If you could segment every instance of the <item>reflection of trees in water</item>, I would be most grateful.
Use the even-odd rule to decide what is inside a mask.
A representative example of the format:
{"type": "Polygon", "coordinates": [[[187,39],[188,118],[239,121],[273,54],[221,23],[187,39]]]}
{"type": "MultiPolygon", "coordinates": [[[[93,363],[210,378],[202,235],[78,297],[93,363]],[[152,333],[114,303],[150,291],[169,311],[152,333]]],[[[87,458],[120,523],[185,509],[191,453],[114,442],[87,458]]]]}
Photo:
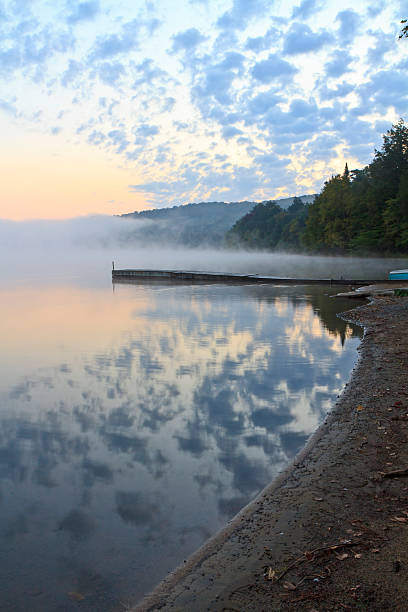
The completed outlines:
{"type": "MultiPolygon", "coordinates": [[[[342,380],[341,359],[333,360],[333,351],[325,333],[313,336],[307,324],[302,334],[302,352],[293,363],[293,347],[287,343],[288,329],[294,329],[293,315],[306,304],[313,304],[304,317],[321,317],[324,328],[339,336],[347,325],[335,316],[336,305],[329,302],[331,314],[320,315],[327,302],[320,289],[305,301],[293,295],[279,297],[269,288],[253,287],[244,289],[256,300],[238,300],[224,291],[217,301],[195,292],[193,308],[184,295],[179,309],[180,296],[158,294],[151,326],[144,325],[142,334],[132,329],[124,341],[104,354],[57,366],[52,374],[24,380],[9,393],[11,410],[2,418],[0,432],[0,478],[26,490],[39,504],[56,503],[56,510],[49,528],[57,533],[50,537],[66,537],[73,547],[99,539],[104,528],[98,505],[102,503],[109,523],[118,521],[125,530],[131,529],[139,543],[182,541],[200,543],[215,527],[200,516],[180,519],[184,501],[165,497],[175,485],[180,464],[185,468],[185,485],[198,509],[214,507],[219,521],[236,513],[294,456],[326,411],[328,400],[336,395],[342,380]],[[274,309],[278,298],[288,302],[287,312],[274,309]],[[55,501],[60,493],[67,498],[63,510],[55,501]],[[317,355],[319,367],[313,367],[317,355]]],[[[34,519],[27,506],[18,523],[9,522],[9,533],[27,534],[34,519]]]]}
{"type": "Polygon", "coordinates": [[[333,291],[329,286],[309,285],[308,286],[278,287],[272,289],[266,286],[252,287],[249,288],[250,292],[254,294],[259,302],[274,304],[277,299],[285,299],[296,308],[301,303],[307,303],[311,305],[314,311],[318,316],[324,328],[334,335],[341,337],[343,346],[346,337],[353,335],[362,336],[362,329],[358,326],[349,324],[336,315],[341,312],[346,311],[364,303],[364,299],[351,301],[346,298],[328,298],[328,296],[341,292],[342,288],[338,285],[333,291]],[[299,297],[299,289],[304,290],[304,295],[299,297]]]}

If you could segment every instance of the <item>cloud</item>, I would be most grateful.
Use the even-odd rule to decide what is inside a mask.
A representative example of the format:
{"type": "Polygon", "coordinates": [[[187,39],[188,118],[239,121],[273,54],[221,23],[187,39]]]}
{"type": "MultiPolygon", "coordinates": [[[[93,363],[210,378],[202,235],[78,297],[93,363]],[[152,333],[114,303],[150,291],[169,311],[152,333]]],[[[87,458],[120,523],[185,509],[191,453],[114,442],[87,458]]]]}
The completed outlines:
{"type": "Polygon", "coordinates": [[[137,76],[133,84],[133,88],[136,88],[146,84],[151,85],[154,81],[167,78],[167,72],[158,67],[153,60],[149,58],[145,58],[141,63],[137,64],[134,68],[137,76]]]}
{"type": "Polygon", "coordinates": [[[190,51],[196,48],[200,44],[206,40],[206,37],[201,34],[196,28],[190,28],[186,30],[172,36],[173,45],[172,43],[172,52],[186,51],[190,51]]]}
{"type": "Polygon", "coordinates": [[[289,109],[292,117],[296,118],[303,117],[307,117],[311,115],[315,115],[318,111],[318,108],[315,101],[307,102],[303,99],[299,98],[296,98],[291,101],[289,109]]]}
{"type": "Polygon", "coordinates": [[[343,44],[351,44],[360,28],[361,22],[361,18],[356,12],[351,9],[347,9],[338,13],[336,17],[336,21],[340,22],[338,30],[338,34],[343,44]]]}
{"type": "Polygon", "coordinates": [[[267,11],[271,7],[271,3],[266,0],[233,0],[233,4],[231,9],[227,11],[218,19],[217,24],[218,27],[226,30],[231,29],[244,30],[247,28],[249,21],[258,17],[262,17],[267,11]]]}
{"type": "Polygon", "coordinates": [[[263,153],[256,156],[254,161],[262,170],[267,172],[274,171],[283,171],[288,164],[290,160],[287,158],[280,159],[276,154],[272,153],[263,153]]]}
{"type": "Polygon", "coordinates": [[[331,100],[337,98],[341,98],[345,97],[355,90],[356,86],[355,85],[344,82],[337,84],[334,88],[329,88],[325,81],[318,89],[320,97],[320,101],[323,102],[327,100],[331,100]]]}
{"type": "Polygon", "coordinates": [[[144,183],[136,184],[132,184],[128,185],[131,192],[138,192],[156,194],[169,194],[173,191],[170,182],[160,181],[152,181],[144,183]]]}
{"type": "Polygon", "coordinates": [[[224,139],[228,140],[238,135],[242,135],[243,134],[242,130],[239,129],[233,126],[225,126],[222,131],[222,135],[224,139]]]}
{"type": "Polygon", "coordinates": [[[70,59],[68,64],[68,68],[63,72],[61,79],[61,83],[64,87],[68,87],[72,83],[80,76],[83,71],[83,65],[79,62],[75,60],[70,59]]]}
{"type": "Polygon", "coordinates": [[[329,60],[325,65],[325,71],[327,76],[330,77],[337,78],[343,75],[343,74],[352,70],[351,66],[353,59],[350,54],[342,50],[335,50],[332,54],[329,60]]]}
{"type": "Polygon", "coordinates": [[[9,75],[20,69],[26,78],[33,70],[36,83],[43,80],[46,66],[55,55],[64,54],[73,49],[75,41],[71,33],[67,30],[57,25],[45,24],[25,16],[19,23],[10,22],[1,33],[0,66],[0,74],[9,75]]]}
{"type": "Polygon", "coordinates": [[[245,61],[245,56],[242,54],[235,51],[232,51],[227,53],[222,61],[218,65],[219,68],[223,70],[230,70],[237,69],[240,71],[245,61]]]}
{"type": "Polygon", "coordinates": [[[146,144],[147,140],[159,134],[159,130],[158,126],[154,125],[145,124],[138,127],[135,131],[135,137],[136,135],[135,142],[137,144],[146,144]]]}
{"type": "Polygon", "coordinates": [[[204,75],[201,84],[195,86],[192,90],[193,98],[200,104],[205,104],[205,98],[213,98],[222,105],[227,105],[233,102],[232,101],[230,91],[235,75],[232,71],[226,71],[217,65],[209,67],[204,75]]]}
{"type": "Polygon", "coordinates": [[[111,58],[119,54],[129,53],[129,52],[139,48],[139,35],[141,27],[141,23],[139,19],[134,19],[124,24],[119,33],[112,34],[105,36],[98,36],[89,57],[91,60],[111,58]]]}
{"type": "Polygon", "coordinates": [[[259,116],[263,115],[278,104],[282,100],[281,96],[277,94],[275,90],[270,90],[258,94],[248,101],[247,109],[251,113],[252,117],[252,122],[256,121],[259,116]]]}
{"type": "Polygon", "coordinates": [[[310,17],[314,14],[319,11],[322,5],[321,0],[302,0],[301,4],[294,7],[292,13],[292,19],[299,19],[304,20],[310,17]]]}
{"type": "Polygon", "coordinates": [[[382,0],[378,0],[367,7],[367,15],[372,18],[376,17],[386,8],[386,4],[382,0]]]}
{"type": "MultiPolygon", "coordinates": [[[[0,98],[0,111],[2,111],[11,116],[16,117],[18,113],[16,108],[13,103],[10,102],[6,100],[0,98]]],[[[16,101],[15,97],[14,99],[14,103],[16,101]]]]}
{"type": "Polygon", "coordinates": [[[292,55],[317,51],[323,47],[333,42],[333,38],[331,34],[325,30],[318,33],[312,31],[307,25],[299,23],[294,23],[291,27],[284,42],[283,52],[288,55],[292,55]]]}
{"type": "MultiPolygon", "coordinates": [[[[286,172],[287,156],[318,132],[322,125],[337,137],[349,118],[352,123],[365,113],[405,112],[408,95],[403,78],[408,62],[402,59],[403,46],[397,43],[393,34],[383,32],[371,19],[381,6],[375,1],[338,10],[320,0],[298,0],[290,5],[281,6],[279,17],[274,16],[274,3],[266,0],[229,0],[213,10],[201,6],[197,19],[188,26],[180,19],[157,33],[156,7],[151,2],[141,9],[133,5],[124,12],[117,4],[98,0],[64,0],[61,8],[49,3],[47,11],[32,11],[33,2],[8,3],[1,27],[4,42],[0,46],[0,71],[10,82],[10,92],[21,92],[17,79],[24,80],[36,106],[29,109],[30,101],[6,93],[7,82],[3,81],[0,103],[0,112],[35,123],[35,129],[48,133],[62,129],[67,137],[72,125],[82,125],[77,131],[78,138],[137,163],[142,184],[167,186],[161,201],[230,196],[253,198],[272,183],[260,164],[272,164],[271,154],[285,159],[282,175],[273,178],[273,185],[291,191],[294,187],[293,176],[286,172]],[[361,32],[366,50],[361,53],[349,46],[361,32]],[[165,61],[166,54],[178,53],[181,61],[165,61]],[[319,70],[311,69],[315,57],[302,57],[318,53],[319,70]],[[209,152],[206,159],[197,155],[197,146],[209,152]],[[324,31],[309,20],[315,16],[316,24],[325,23],[324,31]],[[152,39],[146,47],[144,43],[152,31],[152,39]],[[226,155],[222,161],[215,156],[226,155]]],[[[343,145],[361,147],[356,134],[346,129],[343,145]]],[[[190,11],[194,10],[187,1],[183,7],[190,11]]],[[[378,122],[372,129],[381,130],[378,122]]]]}
{"type": "Polygon", "coordinates": [[[264,36],[252,37],[247,38],[245,45],[245,49],[255,52],[258,52],[269,49],[272,45],[273,42],[279,38],[280,34],[279,30],[276,28],[270,28],[264,36]]]}
{"type": "Polygon", "coordinates": [[[97,67],[97,73],[99,77],[102,82],[113,87],[116,86],[118,81],[126,72],[123,64],[119,62],[104,62],[97,67]]]}
{"type": "Polygon", "coordinates": [[[92,19],[100,12],[99,0],[90,0],[88,1],[78,3],[73,1],[69,2],[69,7],[71,11],[67,18],[67,23],[74,24],[78,22],[92,19]]]}
{"type": "Polygon", "coordinates": [[[314,159],[321,159],[325,160],[332,156],[335,147],[339,145],[340,139],[335,135],[325,133],[327,134],[319,134],[312,142],[308,143],[307,149],[309,154],[314,159]]]}
{"type": "Polygon", "coordinates": [[[380,70],[371,77],[370,81],[357,89],[358,92],[361,96],[368,104],[373,103],[377,109],[385,110],[392,105],[396,108],[397,113],[403,115],[406,111],[408,100],[408,82],[405,71],[395,70],[380,70]]]}
{"type": "Polygon", "coordinates": [[[298,71],[292,64],[281,58],[276,54],[270,54],[268,59],[256,63],[252,69],[252,75],[255,80],[265,84],[282,77],[291,77],[298,71]]]}
{"type": "Polygon", "coordinates": [[[372,32],[368,32],[373,35],[375,39],[375,45],[367,50],[367,59],[369,63],[373,65],[377,69],[383,65],[385,61],[384,55],[396,48],[396,43],[395,38],[392,34],[388,35],[383,32],[372,32]]]}
{"type": "Polygon", "coordinates": [[[123,152],[128,148],[129,142],[124,131],[117,129],[109,131],[107,135],[111,144],[116,148],[116,152],[119,154],[123,152]]]}

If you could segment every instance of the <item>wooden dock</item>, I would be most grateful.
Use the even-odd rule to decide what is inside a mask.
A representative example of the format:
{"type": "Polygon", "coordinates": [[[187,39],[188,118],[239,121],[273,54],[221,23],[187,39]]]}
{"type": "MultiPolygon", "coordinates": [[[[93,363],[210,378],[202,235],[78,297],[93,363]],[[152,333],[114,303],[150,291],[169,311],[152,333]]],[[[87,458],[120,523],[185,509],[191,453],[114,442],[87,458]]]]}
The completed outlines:
{"type": "Polygon", "coordinates": [[[264,276],[252,274],[217,273],[193,271],[158,270],[138,269],[114,269],[112,272],[112,279],[113,283],[122,282],[169,281],[173,282],[204,283],[252,284],[264,284],[285,285],[290,284],[294,285],[313,284],[320,285],[363,286],[377,283],[386,284],[391,286],[398,285],[398,281],[393,281],[378,279],[373,280],[363,279],[346,279],[342,278],[332,279],[296,278],[287,278],[272,276],[264,276]]]}

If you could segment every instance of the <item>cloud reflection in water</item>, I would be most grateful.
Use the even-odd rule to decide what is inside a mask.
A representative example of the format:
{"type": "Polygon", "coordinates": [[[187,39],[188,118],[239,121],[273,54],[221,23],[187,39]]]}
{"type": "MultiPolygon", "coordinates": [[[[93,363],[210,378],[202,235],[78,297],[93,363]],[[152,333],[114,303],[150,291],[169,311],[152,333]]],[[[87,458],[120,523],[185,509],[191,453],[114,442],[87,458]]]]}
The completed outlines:
{"type": "MultiPolygon", "coordinates": [[[[222,525],[265,486],[290,461],[322,419],[348,377],[355,360],[358,339],[352,329],[334,314],[347,306],[327,300],[321,288],[157,285],[117,286],[114,295],[104,291],[42,290],[42,297],[26,295],[27,316],[17,323],[10,308],[1,314],[15,334],[8,337],[9,360],[17,365],[0,378],[2,405],[0,436],[0,480],[3,496],[0,509],[5,557],[15,576],[4,584],[11,602],[20,590],[34,611],[46,605],[67,605],[65,594],[76,589],[81,572],[96,574],[107,608],[121,597],[139,597],[222,525]],[[61,314],[67,304],[64,329],[52,324],[54,337],[42,340],[47,331],[47,312],[61,314]],[[38,584],[42,594],[34,602],[29,590],[38,584]]],[[[103,609],[95,598],[101,591],[90,587],[83,603],[85,609],[103,609]]],[[[20,302],[18,317],[24,309],[20,302]]]]}

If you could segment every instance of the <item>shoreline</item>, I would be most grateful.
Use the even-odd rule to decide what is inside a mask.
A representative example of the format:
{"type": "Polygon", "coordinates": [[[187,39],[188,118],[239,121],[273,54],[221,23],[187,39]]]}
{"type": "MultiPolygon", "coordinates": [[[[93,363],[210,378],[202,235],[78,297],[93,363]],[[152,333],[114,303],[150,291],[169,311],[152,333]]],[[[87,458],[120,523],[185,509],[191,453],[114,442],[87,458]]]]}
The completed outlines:
{"type": "Polygon", "coordinates": [[[403,477],[387,478],[382,474],[408,466],[408,367],[408,298],[376,297],[371,303],[343,313],[343,317],[364,327],[365,333],[359,348],[360,357],[342,394],[329,414],[291,465],[182,565],[177,568],[135,607],[133,611],[172,610],[312,610],[325,611],[355,609],[402,611],[406,609],[408,564],[408,551],[405,544],[408,527],[408,480],[403,477]]]}

